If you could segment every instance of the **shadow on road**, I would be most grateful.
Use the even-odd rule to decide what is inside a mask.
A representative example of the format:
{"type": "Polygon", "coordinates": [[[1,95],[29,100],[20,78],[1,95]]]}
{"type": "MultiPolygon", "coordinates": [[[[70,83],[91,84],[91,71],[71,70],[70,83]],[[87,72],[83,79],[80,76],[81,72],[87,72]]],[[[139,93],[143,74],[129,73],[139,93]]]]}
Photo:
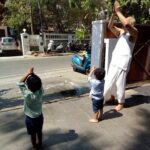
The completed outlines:
{"type": "MultiPolygon", "coordinates": [[[[61,122],[60,118],[56,118],[57,121],[55,122],[45,119],[47,123],[44,127],[43,140],[43,149],[46,150],[50,149],[73,150],[92,150],[117,149],[117,144],[115,144],[120,142],[120,146],[124,144],[125,140],[123,139],[128,139],[125,144],[122,148],[122,150],[134,150],[139,149],[144,150],[148,150],[150,146],[150,141],[149,143],[150,135],[150,122],[149,120],[150,116],[149,105],[144,105],[145,107],[135,109],[131,112],[131,116],[127,113],[129,111],[124,112],[127,119],[132,119],[131,117],[135,117],[132,113],[136,114],[136,118],[137,119],[133,118],[134,122],[129,120],[128,124],[129,126],[123,130],[124,127],[120,126],[114,130],[112,130],[109,134],[107,126],[102,126],[83,124],[78,120],[74,120],[75,122],[78,121],[78,123],[81,128],[75,130],[71,124],[67,124],[70,120],[63,119],[63,123],[66,122],[67,126],[61,126],[61,122]],[[130,134],[124,134],[124,138],[120,137],[118,139],[119,140],[114,142],[111,138],[114,138],[115,141],[117,138],[115,139],[114,135],[117,135],[116,130],[119,132],[123,132],[129,128],[131,132],[130,134]],[[53,123],[50,126],[49,123],[53,123]],[[60,124],[54,124],[58,122],[60,124]],[[83,129],[87,127],[87,130],[83,129]],[[100,132],[96,131],[99,130],[100,132]]],[[[24,147],[21,149],[31,149],[31,145],[29,136],[27,135],[24,123],[24,115],[22,111],[14,111],[2,113],[0,115],[0,132],[1,144],[0,144],[3,149],[12,149],[11,145],[15,149],[22,146],[24,147]]],[[[123,116],[122,114],[109,110],[104,115],[104,119],[109,119],[123,116]]],[[[142,103],[134,102],[138,105],[145,103],[149,104],[149,97],[141,95],[136,95],[127,100],[131,101],[138,97],[140,98],[137,100],[146,99],[141,102],[142,103]]],[[[51,119],[51,115],[48,111],[44,113],[48,116],[47,119],[51,119]]],[[[111,121],[108,127],[112,126],[111,121]]],[[[72,111],[68,110],[68,113],[72,111]]],[[[63,114],[59,116],[63,117],[63,114]]],[[[121,146],[119,147],[121,150],[121,146]]],[[[136,105],[131,106],[137,106],[136,105]]],[[[49,109],[44,109],[47,110],[49,109]]]]}
{"type": "Polygon", "coordinates": [[[0,57],[7,57],[18,56],[22,56],[23,55],[21,51],[19,50],[13,50],[15,51],[11,51],[7,52],[7,51],[2,54],[0,52],[0,57]]]}
{"type": "Polygon", "coordinates": [[[106,120],[116,118],[123,116],[122,113],[118,112],[113,109],[111,110],[110,110],[104,113],[103,116],[103,120],[106,120]]]}
{"type": "Polygon", "coordinates": [[[126,99],[125,102],[125,107],[127,108],[132,107],[146,103],[150,103],[150,96],[138,95],[132,95],[131,97],[126,99]]]}
{"type": "MultiPolygon", "coordinates": [[[[46,103],[51,103],[59,101],[63,101],[73,99],[74,97],[78,97],[81,96],[86,93],[89,92],[89,88],[87,87],[79,87],[81,88],[64,89],[54,90],[54,92],[49,93],[48,91],[44,94],[43,98],[43,102],[46,103]],[[59,92],[56,92],[57,91],[59,92]]],[[[22,98],[21,93],[20,95],[16,97],[8,98],[8,96],[6,96],[6,94],[10,95],[12,93],[8,93],[13,89],[8,88],[10,89],[4,89],[0,90],[0,111],[2,111],[4,109],[14,109],[14,107],[22,107],[23,105],[23,96],[22,98]]]]}
{"type": "Polygon", "coordinates": [[[23,99],[13,98],[8,99],[6,98],[2,99],[4,98],[0,98],[0,111],[4,109],[10,109],[8,108],[13,109],[15,108],[13,107],[22,106],[23,106],[23,99]]]}
{"type": "Polygon", "coordinates": [[[134,128],[134,125],[132,128],[134,129],[132,129],[134,133],[137,133],[135,137],[134,138],[134,142],[131,141],[130,143],[126,144],[126,149],[134,150],[139,149],[144,150],[148,150],[150,147],[150,141],[149,143],[150,135],[150,120],[149,122],[150,115],[150,111],[145,109],[138,109],[137,112],[136,112],[139,119],[139,120],[140,121],[136,122],[140,128],[138,129],[139,128],[134,128]]]}
{"type": "Polygon", "coordinates": [[[8,91],[12,90],[12,88],[7,88],[9,89],[4,89],[0,90],[0,96],[2,96],[6,94],[8,93],[6,92],[10,92],[8,91]]]}
{"type": "Polygon", "coordinates": [[[76,130],[71,129],[66,132],[59,131],[59,129],[57,130],[53,130],[49,132],[51,133],[46,133],[45,136],[46,137],[44,141],[43,142],[43,148],[48,148],[50,146],[55,145],[66,142],[72,141],[77,139],[78,138],[78,134],[74,131],[76,130]]]}
{"type": "MultiPolygon", "coordinates": [[[[61,90],[58,92],[56,92],[57,90],[53,93],[48,93],[47,91],[43,97],[43,102],[46,103],[51,103],[59,101],[63,101],[73,99],[73,98],[82,96],[84,94],[89,92],[89,88],[87,87],[80,87],[80,89],[61,90]]],[[[7,98],[5,98],[5,94],[11,90],[12,89],[2,89],[0,92],[0,111],[2,111],[4,109],[13,109],[14,107],[23,106],[23,99],[21,95],[17,97],[7,98]]],[[[150,96],[138,95],[132,95],[131,97],[126,99],[125,107],[127,108],[137,106],[135,105],[140,105],[146,103],[150,103],[150,96]]],[[[111,110],[111,112],[108,112],[104,115],[106,115],[106,119],[108,119],[112,117],[119,117],[119,115],[121,115],[114,112],[113,114],[111,110]]],[[[108,105],[110,104],[105,104],[108,105]]],[[[116,104],[115,102],[114,104],[116,104]]]]}

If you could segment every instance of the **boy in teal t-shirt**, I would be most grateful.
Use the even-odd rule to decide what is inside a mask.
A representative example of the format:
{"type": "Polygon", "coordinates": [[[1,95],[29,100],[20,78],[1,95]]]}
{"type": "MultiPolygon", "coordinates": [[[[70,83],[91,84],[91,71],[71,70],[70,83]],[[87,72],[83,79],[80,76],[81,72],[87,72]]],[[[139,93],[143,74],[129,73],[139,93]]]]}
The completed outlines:
{"type": "Polygon", "coordinates": [[[32,68],[29,68],[27,72],[22,78],[18,84],[24,98],[24,111],[26,116],[25,119],[26,126],[28,134],[32,135],[31,136],[31,141],[34,148],[40,147],[42,144],[42,132],[43,122],[42,105],[42,101],[43,91],[41,79],[36,75],[35,75],[33,71],[35,69],[31,67],[32,68]],[[36,135],[38,139],[38,143],[36,143],[36,135]]]}

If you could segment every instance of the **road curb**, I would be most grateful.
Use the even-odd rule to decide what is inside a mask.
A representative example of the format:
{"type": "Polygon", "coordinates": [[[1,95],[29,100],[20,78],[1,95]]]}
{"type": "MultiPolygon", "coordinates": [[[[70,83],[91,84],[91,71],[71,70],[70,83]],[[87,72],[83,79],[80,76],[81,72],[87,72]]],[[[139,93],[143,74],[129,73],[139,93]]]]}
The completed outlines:
{"type": "Polygon", "coordinates": [[[45,57],[58,56],[68,56],[74,54],[72,53],[58,53],[54,52],[47,54],[43,53],[39,53],[35,52],[35,53],[27,55],[24,55],[25,58],[32,57],[45,57]]]}

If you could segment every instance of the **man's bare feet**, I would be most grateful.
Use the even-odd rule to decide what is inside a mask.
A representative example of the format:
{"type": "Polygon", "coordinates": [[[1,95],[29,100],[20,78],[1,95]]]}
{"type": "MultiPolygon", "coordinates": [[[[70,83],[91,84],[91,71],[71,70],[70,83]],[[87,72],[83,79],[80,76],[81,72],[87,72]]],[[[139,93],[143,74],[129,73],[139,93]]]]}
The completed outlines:
{"type": "Polygon", "coordinates": [[[115,96],[111,95],[110,99],[107,100],[106,103],[114,103],[115,101],[115,96]]]}
{"type": "Polygon", "coordinates": [[[96,119],[91,118],[90,120],[89,118],[89,122],[94,123],[98,123],[98,120],[96,119]]]}
{"type": "Polygon", "coordinates": [[[123,103],[119,103],[115,108],[115,109],[117,112],[123,109],[124,105],[123,103]]]}

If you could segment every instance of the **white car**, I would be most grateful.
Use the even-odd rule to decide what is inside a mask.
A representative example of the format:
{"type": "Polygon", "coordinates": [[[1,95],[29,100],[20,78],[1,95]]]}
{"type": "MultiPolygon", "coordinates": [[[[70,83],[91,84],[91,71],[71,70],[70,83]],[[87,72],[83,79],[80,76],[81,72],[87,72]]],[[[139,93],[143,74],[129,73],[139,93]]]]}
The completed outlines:
{"type": "Polygon", "coordinates": [[[18,50],[17,44],[14,38],[12,37],[1,37],[0,40],[0,53],[2,53],[8,51],[18,50]]]}

